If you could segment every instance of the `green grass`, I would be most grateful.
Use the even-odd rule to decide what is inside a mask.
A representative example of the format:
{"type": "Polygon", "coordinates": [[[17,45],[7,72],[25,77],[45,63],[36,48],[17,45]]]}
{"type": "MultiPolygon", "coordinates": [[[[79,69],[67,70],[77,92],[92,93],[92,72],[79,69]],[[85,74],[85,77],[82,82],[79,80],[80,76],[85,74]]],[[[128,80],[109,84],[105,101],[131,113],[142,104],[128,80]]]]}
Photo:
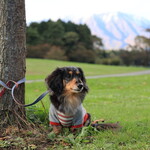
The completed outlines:
{"type": "Polygon", "coordinates": [[[98,134],[96,139],[93,145],[97,150],[97,148],[112,149],[150,149],[150,118],[149,120],[150,112],[150,92],[149,88],[150,82],[150,75],[144,75],[142,76],[129,77],[109,78],[95,80],[93,79],[88,81],[90,88],[91,86],[91,91],[87,97],[87,102],[85,102],[85,106],[92,115],[94,119],[103,118],[111,122],[115,122],[119,121],[122,126],[121,132],[114,133],[106,132],[98,134]]]}
{"type": "Polygon", "coordinates": [[[123,73],[139,71],[148,69],[147,68],[141,67],[132,67],[114,66],[108,66],[96,64],[77,63],[76,62],[58,61],[54,60],[40,59],[27,59],[26,63],[27,65],[27,69],[26,78],[29,80],[39,79],[43,79],[49,74],[56,68],[58,67],[71,66],[81,67],[84,71],[86,76],[99,75],[110,74],[123,73]]]}
{"type": "MultiPolygon", "coordinates": [[[[76,142],[73,145],[72,149],[97,150],[115,150],[119,149],[124,150],[150,150],[150,85],[150,75],[140,75],[142,76],[122,77],[103,78],[97,79],[88,79],[87,82],[90,90],[85,99],[84,104],[86,109],[92,116],[92,120],[104,118],[108,122],[115,122],[119,121],[122,128],[120,131],[113,132],[109,131],[101,132],[97,133],[93,133],[93,139],[92,143],[86,143],[76,142]]],[[[75,63],[56,61],[30,59],[27,59],[27,65],[28,69],[27,74],[27,79],[39,79],[43,78],[55,68],[58,66],[77,66],[82,67],[86,75],[110,74],[128,72],[132,72],[146,69],[145,68],[131,67],[121,67],[109,66],[86,64],[75,63]]],[[[41,82],[37,83],[30,83],[26,84],[26,103],[30,103],[36,99],[42,92],[46,91],[46,87],[44,83],[41,82]]],[[[42,100],[45,106],[47,115],[48,115],[49,104],[50,104],[48,95],[42,100]]],[[[43,109],[41,102],[35,105],[37,109],[41,111],[41,113],[46,113],[43,109]]],[[[65,148],[58,145],[56,149],[63,149],[65,148]]]]}

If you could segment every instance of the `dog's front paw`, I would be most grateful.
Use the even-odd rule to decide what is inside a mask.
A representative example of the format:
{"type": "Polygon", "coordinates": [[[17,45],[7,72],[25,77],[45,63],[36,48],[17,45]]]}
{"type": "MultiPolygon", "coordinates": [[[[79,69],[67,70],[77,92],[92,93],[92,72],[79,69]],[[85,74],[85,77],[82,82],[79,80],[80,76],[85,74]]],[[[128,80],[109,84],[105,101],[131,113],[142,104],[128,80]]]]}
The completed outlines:
{"type": "Polygon", "coordinates": [[[83,128],[70,128],[70,130],[73,134],[80,133],[82,129],[83,128]]]}
{"type": "Polygon", "coordinates": [[[53,127],[53,131],[56,135],[60,133],[61,133],[62,130],[62,126],[51,126],[53,127]]]}

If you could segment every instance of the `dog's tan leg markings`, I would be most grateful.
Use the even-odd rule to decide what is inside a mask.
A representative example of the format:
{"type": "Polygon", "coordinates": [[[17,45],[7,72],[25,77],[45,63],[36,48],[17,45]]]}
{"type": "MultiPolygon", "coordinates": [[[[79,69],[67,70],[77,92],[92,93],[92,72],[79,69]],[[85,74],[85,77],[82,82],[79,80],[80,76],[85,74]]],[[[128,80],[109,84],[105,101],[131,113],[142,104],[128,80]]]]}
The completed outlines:
{"type": "Polygon", "coordinates": [[[62,126],[53,126],[53,131],[56,135],[57,134],[61,133],[62,129],[62,126]]]}

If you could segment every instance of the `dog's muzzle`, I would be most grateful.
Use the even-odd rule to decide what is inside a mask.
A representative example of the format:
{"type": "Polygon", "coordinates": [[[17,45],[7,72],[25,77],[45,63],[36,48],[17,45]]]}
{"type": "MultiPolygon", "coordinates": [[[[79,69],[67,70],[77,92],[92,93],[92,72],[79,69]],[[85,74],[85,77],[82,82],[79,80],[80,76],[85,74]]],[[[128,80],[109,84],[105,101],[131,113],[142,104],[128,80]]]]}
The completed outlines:
{"type": "Polygon", "coordinates": [[[79,90],[83,89],[83,84],[81,83],[80,82],[77,86],[79,90]]]}
{"type": "Polygon", "coordinates": [[[76,92],[77,91],[78,92],[82,92],[83,88],[83,83],[79,83],[77,86],[76,92]]]}
{"type": "Polygon", "coordinates": [[[84,87],[82,83],[78,83],[75,88],[72,88],[72,90],[75,94],[76,93],[82,92],[83,88],[84,87]]]}

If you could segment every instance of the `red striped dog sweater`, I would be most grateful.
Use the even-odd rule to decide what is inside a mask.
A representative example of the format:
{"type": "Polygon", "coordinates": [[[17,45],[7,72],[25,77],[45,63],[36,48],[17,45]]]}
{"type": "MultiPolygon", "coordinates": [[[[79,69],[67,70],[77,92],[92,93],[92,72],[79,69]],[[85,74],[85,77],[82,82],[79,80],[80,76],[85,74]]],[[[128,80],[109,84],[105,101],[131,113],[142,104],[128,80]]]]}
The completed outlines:
{"type": "Polygon", "coordinates": [[[78,128],[83,127],[84,123],[86,122],[88,118],[88,114],[87,114],[85,109],[82,105],[82,104],[77,108],[77,112],[73,115],[67,115],[57,110],[56,109],[53,104],[51,104],[49,114],[50,125],[53,125],[51,126],[55,125],[58,126],[56,125],[60,126],[60,125],[64,127],[78,128]]]}

